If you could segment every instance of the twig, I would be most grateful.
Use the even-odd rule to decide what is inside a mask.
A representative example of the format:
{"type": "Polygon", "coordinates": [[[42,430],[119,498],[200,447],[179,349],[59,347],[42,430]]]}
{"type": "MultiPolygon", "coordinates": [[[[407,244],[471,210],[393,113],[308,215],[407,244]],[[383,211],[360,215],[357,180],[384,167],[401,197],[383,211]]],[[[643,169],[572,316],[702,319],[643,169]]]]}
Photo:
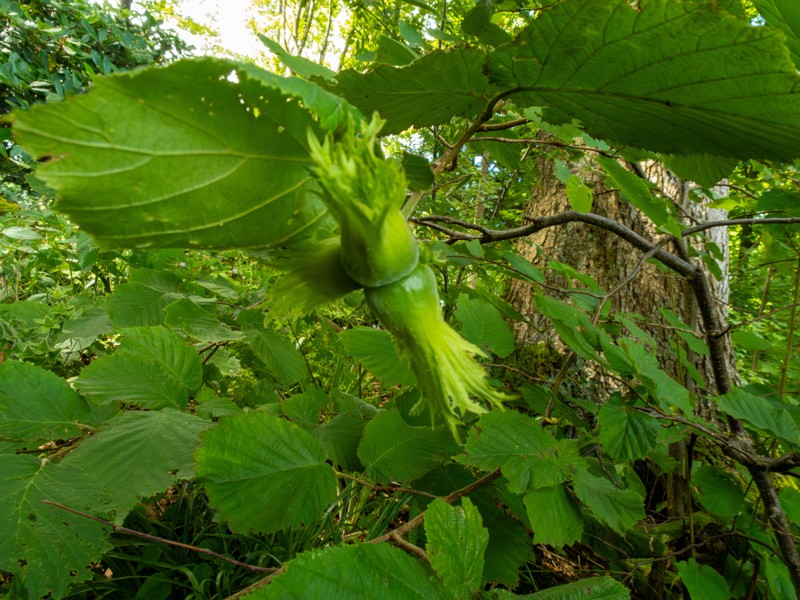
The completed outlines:
{"type": "Polygon", "coordinates": [[[398,486],[387,486],[375,485],[365,480],[337,471],[336,475],[343,478],[356,482],[373,491],[395,493],[403,493],[414,494],[424,496],[431,498],[439,498],[435,495],[424,491],[398,486]]]}
{"type": "Polygon", "coordinates": [[[232,595],[225,598],[225,600],[238,600],[246,596],[252,592],[270,583],[272,578],[285,572],[287,567],[284,565],[272,573],[240,590],[232,595]]]}
{"type": "Polygon", "coordinates": [[[49,500],[42,500],[43,504],[50,505],[85,518],[90,519],[110,527],[117,533],[123,533],[144,539],[177,547],[208,555],[224,561],[253,571],[273,574],[281,569],[275,568],[262,567],[241,562],[217,553],[205,548],[194,546],[148,534],[117,525],[111,522],[87,513],[76,510],[49,500]]]}
{"type": "Polygon", "coordinates": [[[728,227],[738,225],[754,225],[777,224],[787,225],[800,223],[800,217],[768,217],[764,218],[756,218],[734,219],[715,221],[700,224],[693,227],[682,230],[681,234],[685,236],[709,229],[719,227],[728,227]]]}
{"type": "MultiPolygon", "coordinates": [[[[466,496],[479,489],[487,485],[501,476],[501,470],[498,469],[465,487],[455,491],[442,499],[446,503],[451,504],[462,497],[466,496]]],[[[406,523],[387,533],[381,536],[368,541],[367,543],[378,543],[392,540],[394,535],[401,536],[406,534],[424,523],[425,511],[406,523]]]]}
{"type": "MultiPolygon", "coordinates": [[[[425,513],[423,512],[407,523],[377,538],[368,541],[365,543],[393,542],[402,545],[398,540],[403,535],[414,529],[423,523],[425,513]]],[[[501,476],[501,470],[497,470],[465,487],[455,491],[442,499],[450,504],[462,497],[468,495],[478,489],[487,485],[501,476]]],[[[272,578],[286,570],[284,566],[262,579],[255,582],[246,588],[227,598],[224,600],[238,600],[253,591],[268,584],[272,578]]],[[[412,544],[404,541],[407,546],[403,545],[404,549],[410,551],[412,544]]],[[[424,553],[423,549],[413,546],[418,550],[424,553]]]]}
{"type": "Polygon", "coordinates": [[[396,533],[393,533],[390,538],[391,541],[404,550],[421,558],[425,561],[429,563],[430,561],[429,557],[423,549],[409,542],[396,533]]]}

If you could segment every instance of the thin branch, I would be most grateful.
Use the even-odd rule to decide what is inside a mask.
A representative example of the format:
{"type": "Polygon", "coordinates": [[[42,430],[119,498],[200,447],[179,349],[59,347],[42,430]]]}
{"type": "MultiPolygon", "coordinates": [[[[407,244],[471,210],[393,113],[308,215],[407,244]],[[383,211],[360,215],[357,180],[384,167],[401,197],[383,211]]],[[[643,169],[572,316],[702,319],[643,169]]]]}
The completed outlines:
{"type": "Polygon", "coordinates": [[[424,491],[398,486],[384,486],[371,484],[371,483],[362,479],[337,471],[336,476],[353,481],[373,491],[379,492],[398,493],[403,493],[419,495],[435,499],[439,496],[424,491]]]}
{"type": "MultiPolygon", "coordinates": [[[[451,504],[462,497],[466,496],[487,485],[501,476],[501,470],[498,469],[465,487],[455,491],[443,498],[444,502],[451,504]]],[[[418,515],[406,523],[387,533],[381,536],[368,541],[367,543],[375,543],[384,542],[392,540],[394,536],[402,536],[423,524],[426,512],[423,512],[418,515]]]]}
{"type": "Polygon", "coordinates": [[[705,223],[689,228],[682,230],[681,235],[685,236],[709,229],[719,227],[728,227],[738,225],[753,225],[776,224],[782,224],[787,225],[800,223],[800,218],[796,217],[786,217],[782,218],[776,217],[767,217],[763,218],[747,218],[713,221],[705,223]]]}
{"type": "Polygon", "coordinates": [[[177,547],[203,554],[211,556],[218,559],[253,571],[273,574],[280,570],[279,568],[270,568],[244,563],[217,553],[205,548],[194,546],[148,534],[117,525],[111,522],[87,513],[76,510],[49,500],[43,500],[42,503],[47,504],[85,518],[90,519],[110,527],[116,532],[130,535],[144,539],[177,547]]]}
{"type": "Polygon", "coordinates": [[[425,550],[409,542],[396,533],[393,533],[390,538],[391,541],[404,550],[421,558],[426,562],[430,563],[430,559],[425,550]]]}
{"type": "Polygon", "coordinates": [[[541,140],[533,138],[513,138],[486,136],[482,136],[469,140],[469,143],[494,142],[514,144],[539,145],[551,146],[561,148],[578,150],[588,152],[592,152],[609,157],[613,157],[613,155],[601,149],[588,146],[569,144],[552,140],[541,140]]]}
{"type": "MultiPolygon", "coordinates": [[[[380,537],[368,541],[365,543],[393,542],[399,545],[398,539],[403,540],[401,536],[417,527],[423,523],[425,513],[423,512],[412,520],[380,537]]],[[[458,499],[471,493],[487,485],[502,475],[499,469],[465,487],[455,491],[442,499],[450,505],[458,499]]],[[[246,588],[226,598],[225,600],[238,600],[253,591],[268,584],[273,577],[285,571],[285,565],[262,579],[255,582],[246,588]]],[[[401,547],[410,552],[412,544],[407,542],[401,547]]],[[[424,554],[423,550],[415,546],[414,547],[424,554]]]]}
{"type": "Polygon", "coordinates": [[[225,600],[238,600],[248,595],[254,591],[270,583],[272,578],[285,572],[287,567],[285,565],[276,570],[276,571],[253,583],[232,595],[225,598],[225,600]]]}
{"type": "Polygon", "coordinates": [[[507,121],[500,123],[484,123],[478,130],[484,132],[489,131],[498,131],[507,130],[512,128],[530,123],[531,121],[525,117],[513,120],[507,121]]]}
{"type": "MultiPolygon", "coordinates": [[[[648,252],[658,246],[637,233],[614,220],[591,213],[583,213],[575,211],[566,211],[555,215],[528,218],[529,224],[506,230],[494,230],[447,216],[430,216],[414,219],[414,223],[427,226],[431,223],[446,223],[482,233],[461,239],[478,239],[482,244],[525,237],[547,228],[573,222],[583,222],[610,231],[641,251],[648,252]]],[[[653,257],[681,275],[688,277],[693,275],[696,270],[692,264],[662,249],[657,249],[653,257]]]]}

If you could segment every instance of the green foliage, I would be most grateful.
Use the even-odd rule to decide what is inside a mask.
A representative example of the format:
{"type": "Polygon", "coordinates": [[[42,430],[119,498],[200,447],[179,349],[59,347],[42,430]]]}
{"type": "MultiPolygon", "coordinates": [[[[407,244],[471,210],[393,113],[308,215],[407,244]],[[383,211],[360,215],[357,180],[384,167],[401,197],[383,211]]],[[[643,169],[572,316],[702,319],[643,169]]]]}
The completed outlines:
{"type": "MultiPolygon", "coordinates": [[[[228,597],[249,587],[246,598],[608,598],[754,595],[783,600],[797,588],[797,566],[784,542],[799,534],[800,497],[790,477],[770,477],[770,471],[795,474],[800,417],[794,392],[800,379],[796,358],[798,239],[789,222],[753,225],[734,236],[733,340],[745,382],[732,390],[701,365],[729,361],[718,349],[721,331],[663,304],[636,315],[646,291],[619,313],[615,287],[541,249],[535,263],[517,253],[533,230],[517,228],[524,202],[554,171],[573,210],[568,217],[620,232],[627,224],[599,216],[612,189],[646,225],[626,240],[672,274],[674,289],[724,276],[724,251],[715,242],[687,232],[687,201],[710,202],[712,185],[729,174],[735,193],[717,202],[744,215],[797,215],[796,165],[754,159],[793,160],[800,155],[794,13],[784,1],[755,2],[769,26],[757,27],[712,3],[566,0],[554,5],[485,2],[401,3],[391,10],[354,5],[352,42],[367,64],[348,59],[339,74],[291,50],[278,36],[261,39],[296,75],[288,78],[242,63],[205,57],[97,80],[90,92],[12,115],[15,142],[42,162],[32,189],[4,182],[0,222],[0,467],[0,582],[9,597],[228,597]],[[631,163],[657,160],[701,185],[674,204],[631,163]],[[526,346],[514,335],[525,327],[540,328],[556,342],[526,346]],[[504,294],[511,278],[536,288],[522,300],[504,294]],[[43,182],[80,230],[52,209],[43,182]],[[128,539],[115,524],[156,537],[128,539]],[[678,252],[653,232],[680,237],[678,252]]],[[[0,9],[28,12],[46,8],[0,1],[0,9]]],[[[58,38],[52,26],[38,33],[51,50],[58,38]]],[[[637,258],[616,268],[625,275],[642,267],[637,258]]],[[[313,6],[296,23],[312,29],[313,6]]],[[[532,224],[566,218],[542,213],[532,224]]],[[[62,47],[88,51],[68,36],[62,47]]]]}
{"type": "Polygon", "coordinates": [[[326,456],[316,440],[297,426],[267,414],[257,413],[228,417],[203,437],[203,444],[197,455],[197,479],[204,484],[211,500],[234,530],[244,533],[251,531],[273,532],[288,527],[295,527],[311,521],[325,510],[335,500],[335,480],[332,470],[325,464],[326,456]],[[256,497],[261,499],[259,503],[251,502],[256,497]]]}
{"type": "Polygon", "coordinates": [[[357,544],[359,545],[337,547],[307,553],[287,563],[286,573],[276,578],[270,585],[247,595],[246,598],[254,600],[276,598],[302,598],[322,600],[334,596],[368,599],[378,597],[394,600],[447,598],[443,589],[430,581],[426,572],[407,555],[399,550],[386,545],[357,544]]]}
{"type": "MultiPolygon", "coordinates": [[[[4,0],[0,4],[0,29],[3,39],[0,45],[0,96],[4,100],[0,115],[12,109],[27,108],[43,100],[56,101],[83,90],[98,75],[107,75],[141,66],[160,63],[185,53],[188,49],[182,39],[160,27],[160,23],[149,13],[137,14],[117,10],[108,5],[102,7],[80,0],[67,0],[56,4],[44,2],[19,2],[4,0]]],[[[22,176],[29,165],[30,158],[21,147],[9,143],[9,136],[2,135],[3,146],[0,152],[0,172],[19,183],[23,183],[22,176]]]]}
{"type": "Polygon", "coordinates": [[[52,373],[28,363],[12,361],[0,364],[0,437],[6,441],[21,442],[44,442],[54,439],[67,439],[81,434],[81,425],[87,426],[92,420],[91,410],[86,401],[72,390],[66,382],[52,373]]]}
{"type": "Polygon", "coordinates": [[[483,526],[480,511],[465,497],[461,507],[451,507],[441,500],[437,499],[430,504],[426,514],[425,529],[428,540],[427,549],[433,567],[452,596],[457,597],[469,597],[479,590],[484,569],[484,555],[488,545],[489,533],[483,526]]]}
{"type": "Polygon", "coordinates": [[[104,505],[102,497],[92,491],[98,489],[94,476],[77,466],[62,464],[49,464],[32,456],[0,454],[3,483],[3,493],[0,499],[0,512],[4,534],[0,552],[0,569],[16,575],[11,588],[18,597],[41,597],[51,594],[60,597],[65,595],[71,583],[86,580],[90,575],[85,566],[110,547],[102,525],[79,516],[68,514],[50,505],[42,504],[46,500],[79,509],[96,511],[104,505]]]}
{"type": "Polygon", "coordinates": [[[145,70],[97,81],[95,93],[70,99],[61,105],[67,112],[56,115],[40,107],[16,116],[15,130],[30,153],[66,156],[38,172],[46,183],[60,191],[59,207],[103,243],[127,247],[253,247],[287,244],[325,214],[311,202],[304,211],[295,212],[300,192],[308,180],[307,129],[316,127],[307,112],[296,103],[287,103],[284,97],[226,61],[204,59],[177,63],[161,70],[145,70]],[[110,192],[123,184],[132,194],[123,199],[110,192]],[[129,119],[137,123],[137,128],[116,127],[111,124],[129,119]],[[225,199],[225,215],[215,208],[225,199]],[[226,79],[236,72],[238,85],[226,79]],[[190,212],[182,209],[186,202],[194,207],[190,212]]]}

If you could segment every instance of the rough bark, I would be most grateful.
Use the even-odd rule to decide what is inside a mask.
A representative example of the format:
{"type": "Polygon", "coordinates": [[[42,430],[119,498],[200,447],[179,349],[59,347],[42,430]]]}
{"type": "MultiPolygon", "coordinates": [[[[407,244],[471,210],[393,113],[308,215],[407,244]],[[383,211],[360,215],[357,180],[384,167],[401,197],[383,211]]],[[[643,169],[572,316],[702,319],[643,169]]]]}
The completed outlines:
{"type": "MultiPolygon", "coordinates": [[[[546,229],[517,242],[517,251],[547,273],[547,284],[555,288],[571,287],[558,273],[545,269],[547,261],[552,260],[568,264],[579,271],[591,275],[606,291],[632,276],[628,285],[611,299],[612,313],[634,313],[642,316],[646,323],[644,327],[659,343],[658,354],[666,371],[688,385],[693,385],[687,373],[680,367],[669,345],[675,342],[675,332],[667,326],[659,311],[662,307],[671,310],[693,329],[700,330],[695,303],[690,285],[683,277],[673,272],[660,269],[651,263],[639,265],[642,254],[611,232],[581,223],[572,223],[559,227],[546,229]]],[[[600,174],[586,165],[582,170],[582,176],[594,189],[593,212],[618,222],[649,240],[660,240],[663,236],[638,209],[620,199],[616,191],[604,188],[600,174]]],[[[515,335],[521,344],[554,343],[555,337],[546,319],[532,309],[533,285],[514,279],[508,291],[508,299],[517,310],[531,320],[515,324],[515,335]]],[[[565,187],[556,179],[552,160],[540,159],[537,165],[539,175],[522,219],[562,212],[570,209],[565,187]]],[[[702,205],[688,201],[688,186],[656,165],[650,165],[644,174],[658,185],[687,218],[687,225],[705,221],[702,205]]],[[[718,238],[714,241],[723,251],[727,251],[727,232],[723,227],[710,231],[718,238]]],[[[714,289],[723,307],[727,299],[727,288],[722,281],[714,289]]],[[[698,357],[699,372],[711,377],[709,367],[698,357]]],[[[682,254],[686,252],[669,243],[665,249],[682,254]]]]}

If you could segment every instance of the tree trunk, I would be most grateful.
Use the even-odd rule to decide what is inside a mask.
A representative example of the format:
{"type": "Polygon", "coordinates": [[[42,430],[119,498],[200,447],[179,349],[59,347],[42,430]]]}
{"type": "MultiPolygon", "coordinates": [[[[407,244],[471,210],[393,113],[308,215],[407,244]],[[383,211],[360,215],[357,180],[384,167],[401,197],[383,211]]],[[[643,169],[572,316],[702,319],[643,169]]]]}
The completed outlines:
{"type": "MultiPolygon", "coordinates": [[[[709,357],[692,354],[661,312],[666,308],[702,337],[703,329],[697,303],[690,283],[682,276],[650,262],[642,263],[643,254],[611,232],[582,223],[570,223],[564,226],[548,228],[518,242],[515,249],[546,275],[546,294],[566,300],[565,290],[583,286],[567,280],[559,271],[547,267],[550,261],[565,263],[581,273],[590,275],[606,293],[624,281],[623,287],[610,299],[612,317],[621,313],[636,315],[637,324],[656,340],[657,348],[652,348],[665,372],[692,390],[698,385],[714,391],[714,379],[709,357]],[[675,347],[680,347],[702,378],[698,383],[676,354],[675,347]]],[[[594,201],[592,212],[620,223],[647,239],[659,241],[664,237],[640,211],[620,198],[617,191],[604,187],[601,172],[587,162],[570,166],[593,190],[594,201]]],[[[547,319],[536,311],[533,304],[534,284],[514,279],[508,288],[507,299],[527,320],[515,324],[515,336],[521,345],[543,344],[563,352],[565,348],[547,319]]],[[[635,172],[653,182],[678,209],[680,220],[688,226],[725,217],[717,211],[714,215],[701,204],[690,200],[689,186],[657,163],[628,166],[635,172]]],[[[690,440],[685,440],[671,445],[668,452],[677,464],[675,471],[664,478],[663,495],[657,502],[666,501],[666,518],[681,519],[691,512],[689,481],[691,455],[690,440]]],[[[556,178],[554,161],[540,157],[537,164],[539,176],[525,210],[522,225],[529,218],[560,213],[571,209],[564,185],[556,178]]],[[[579,382],[561,391],[589,394],[594,401],[600,401],[614,391],[621,391],[617,380],[585,370],[578,364],[572,371],[579,382]]],[[[712,281],[712,289],[722,311],[728,300],[726,259],[720,266],[723,276],[719,281],[712,281]]],[[[727,258],[728,244],[726,227],[709,230],[712,240],[727,258]]],[[[657,581],[664,571],[654,568],[648,597],[658,598],[664,591],[657,581]]],[[[689,252],[685,241],[668,241],[663,248],[685,258],[689,252]]],[[[710,410],[698,402],[698,409],[709,417],[710,410]]],[[[689,242],[705,246],[702,239],[689,242]]]]}

